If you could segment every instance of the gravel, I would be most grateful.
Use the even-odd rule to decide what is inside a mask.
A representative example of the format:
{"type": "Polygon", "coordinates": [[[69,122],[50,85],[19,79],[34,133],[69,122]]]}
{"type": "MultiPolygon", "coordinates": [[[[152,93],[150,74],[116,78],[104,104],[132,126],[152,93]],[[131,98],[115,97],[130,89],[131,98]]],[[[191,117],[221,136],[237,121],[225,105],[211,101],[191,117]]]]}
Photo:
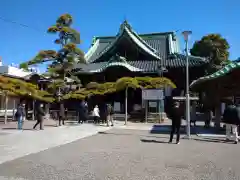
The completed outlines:
{"type": "Polygon", "coordinates": [[[169,135],[151,134],[146,131],[130,130],[121,130],[113,129],[113,130],[93,136],[79,140],[69,144],[47,150],[36,154],[32,154],[0,165],[0,175],[6,179],[11,179],[48,180],[109,180],[182,180],[235,180],[240,178],[240,162],[238,158],[240,151],[240,146],[222,141],[211,139],[198,139],[194,137],[197,140],[186,140],[182,139],[180,145],[165,143],[168,142],[169,135]]]}

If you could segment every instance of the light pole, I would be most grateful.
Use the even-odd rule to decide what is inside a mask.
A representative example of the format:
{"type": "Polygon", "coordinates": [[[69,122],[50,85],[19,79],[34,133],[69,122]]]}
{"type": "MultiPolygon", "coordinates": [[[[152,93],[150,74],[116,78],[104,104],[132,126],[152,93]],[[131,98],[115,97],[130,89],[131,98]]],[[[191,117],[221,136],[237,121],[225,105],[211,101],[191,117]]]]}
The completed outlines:
{"type": "MultiPolygon", "coordinates": [[[[164,107],[164,99],[162,99],[158,101],[158,109],[160,116],[160,122],[162,119],[162,115],[163,111],[162,111],[164,107]]],[[[167,68],[162,65],[160,65],[158,69],[158,73],[160,77],[163,77],[163,73],[164,73],[168,72],[167,68]]],[[[162,89],[163,93],[165,93],[165,89],[164,88],[162,89]]]]}
{"type": "Polygon", "coordinates": [[[190,139],[190,134],[191,136],[190,131],[190,103],[189,86],[189,68],[188,51],[188,43],[189,35],[193,34],[192,33],[191,31],[183,31],[182,33],[184,37],[185,45],[186,61],[186,114],[187,130],[186,128],[187,132],[187,138],[190,139]]]}

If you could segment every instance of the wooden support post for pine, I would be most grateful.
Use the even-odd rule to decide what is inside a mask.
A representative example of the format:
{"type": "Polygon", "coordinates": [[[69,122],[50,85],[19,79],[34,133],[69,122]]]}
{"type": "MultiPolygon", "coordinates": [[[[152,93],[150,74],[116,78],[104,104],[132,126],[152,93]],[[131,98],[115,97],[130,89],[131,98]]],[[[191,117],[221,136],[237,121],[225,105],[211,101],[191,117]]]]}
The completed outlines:
{"type": "Polygon", "coordinates": [[[145,123],[147,123],[148,115],[148,100],[145,100],[145,123]]]}
{"type": "Polygon", "coordinates": [[[14,97],[13,102],[13,115],[12,120],[16,119],[15,118],[15,114],[16,104],[16,99],[14,97]]]}
{"type": "Polygon", "coordinates": [[[35,119],[35,100],[33,100],[32,103],[32,121],[36,120],[35,119]]]}
{"type": "Polygon", "coordinates": [[[5,96],[5,107],[4,120],[4,124],[7,124],[7,116],[8,102],[8,97],[6,93],[5,96]]]}
{"type": "Polygon", "coordinates": [[[128,88],[126,88],[125,91],[125,125],[127,125],[128,114],[127,109],[128,111],[127,103],[128,105],[128,88]]]}

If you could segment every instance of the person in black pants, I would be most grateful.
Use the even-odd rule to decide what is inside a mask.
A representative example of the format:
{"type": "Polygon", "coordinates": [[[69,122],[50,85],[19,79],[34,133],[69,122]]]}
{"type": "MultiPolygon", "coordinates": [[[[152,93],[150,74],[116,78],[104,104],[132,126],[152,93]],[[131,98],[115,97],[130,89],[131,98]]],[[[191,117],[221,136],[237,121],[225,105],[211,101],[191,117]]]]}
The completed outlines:
{"type": "Polygon", "coordinates": [[[59,117],[59,126],[66,124],[65,123],[65,111],[64,104],[60,102],[60,106],[59,117]]]}
{"type": "Polygon", "coordinates": [[[173,105],[170,116],[171,116],[172,122],[171,131],[169,143],[172,143],[173,138],[175,131],[177,135],[176,144],[179,144],[180,136],[181,119],[181,113],[180,104],[179,102],[175,102],[173,105]]]}
{"type": "Polygon", "coordinates": [[[43,104],[37,104],[36,107],[36,115],[37,121],[33,128],[34,130],[39,123],[40,125],[40,130],[43,130],[43,117],[45,114],[43,108],[43,104]]]}

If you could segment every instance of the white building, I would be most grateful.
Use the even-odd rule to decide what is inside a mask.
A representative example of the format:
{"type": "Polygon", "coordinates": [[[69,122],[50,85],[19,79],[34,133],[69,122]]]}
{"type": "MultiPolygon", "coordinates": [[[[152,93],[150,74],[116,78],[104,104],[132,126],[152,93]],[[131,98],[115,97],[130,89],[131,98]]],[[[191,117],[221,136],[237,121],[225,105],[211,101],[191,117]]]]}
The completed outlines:
{"type": "MultiPolygon", "coordinates": [[[[0,59],[0,75],[2,75],[8,77],[16,78],[21,79],[29,78],[32,74],[36,74],[36,73],[32,71],[32,72],[27,71],[19,68],[13,65],[15,64],[9,65],[3,65],[1,58],[0,59]]],[[[7,110],[7,114],[9,117],[13,116],[14,112],[15,107],[16,109],[16,104],[18,103],[19,99],[20,98],[12,97],[8,97],[7,110]]],[[[4,97],[0,95],[0,117],[4,116],[5,110],[5,99],[4,97]]]]}

